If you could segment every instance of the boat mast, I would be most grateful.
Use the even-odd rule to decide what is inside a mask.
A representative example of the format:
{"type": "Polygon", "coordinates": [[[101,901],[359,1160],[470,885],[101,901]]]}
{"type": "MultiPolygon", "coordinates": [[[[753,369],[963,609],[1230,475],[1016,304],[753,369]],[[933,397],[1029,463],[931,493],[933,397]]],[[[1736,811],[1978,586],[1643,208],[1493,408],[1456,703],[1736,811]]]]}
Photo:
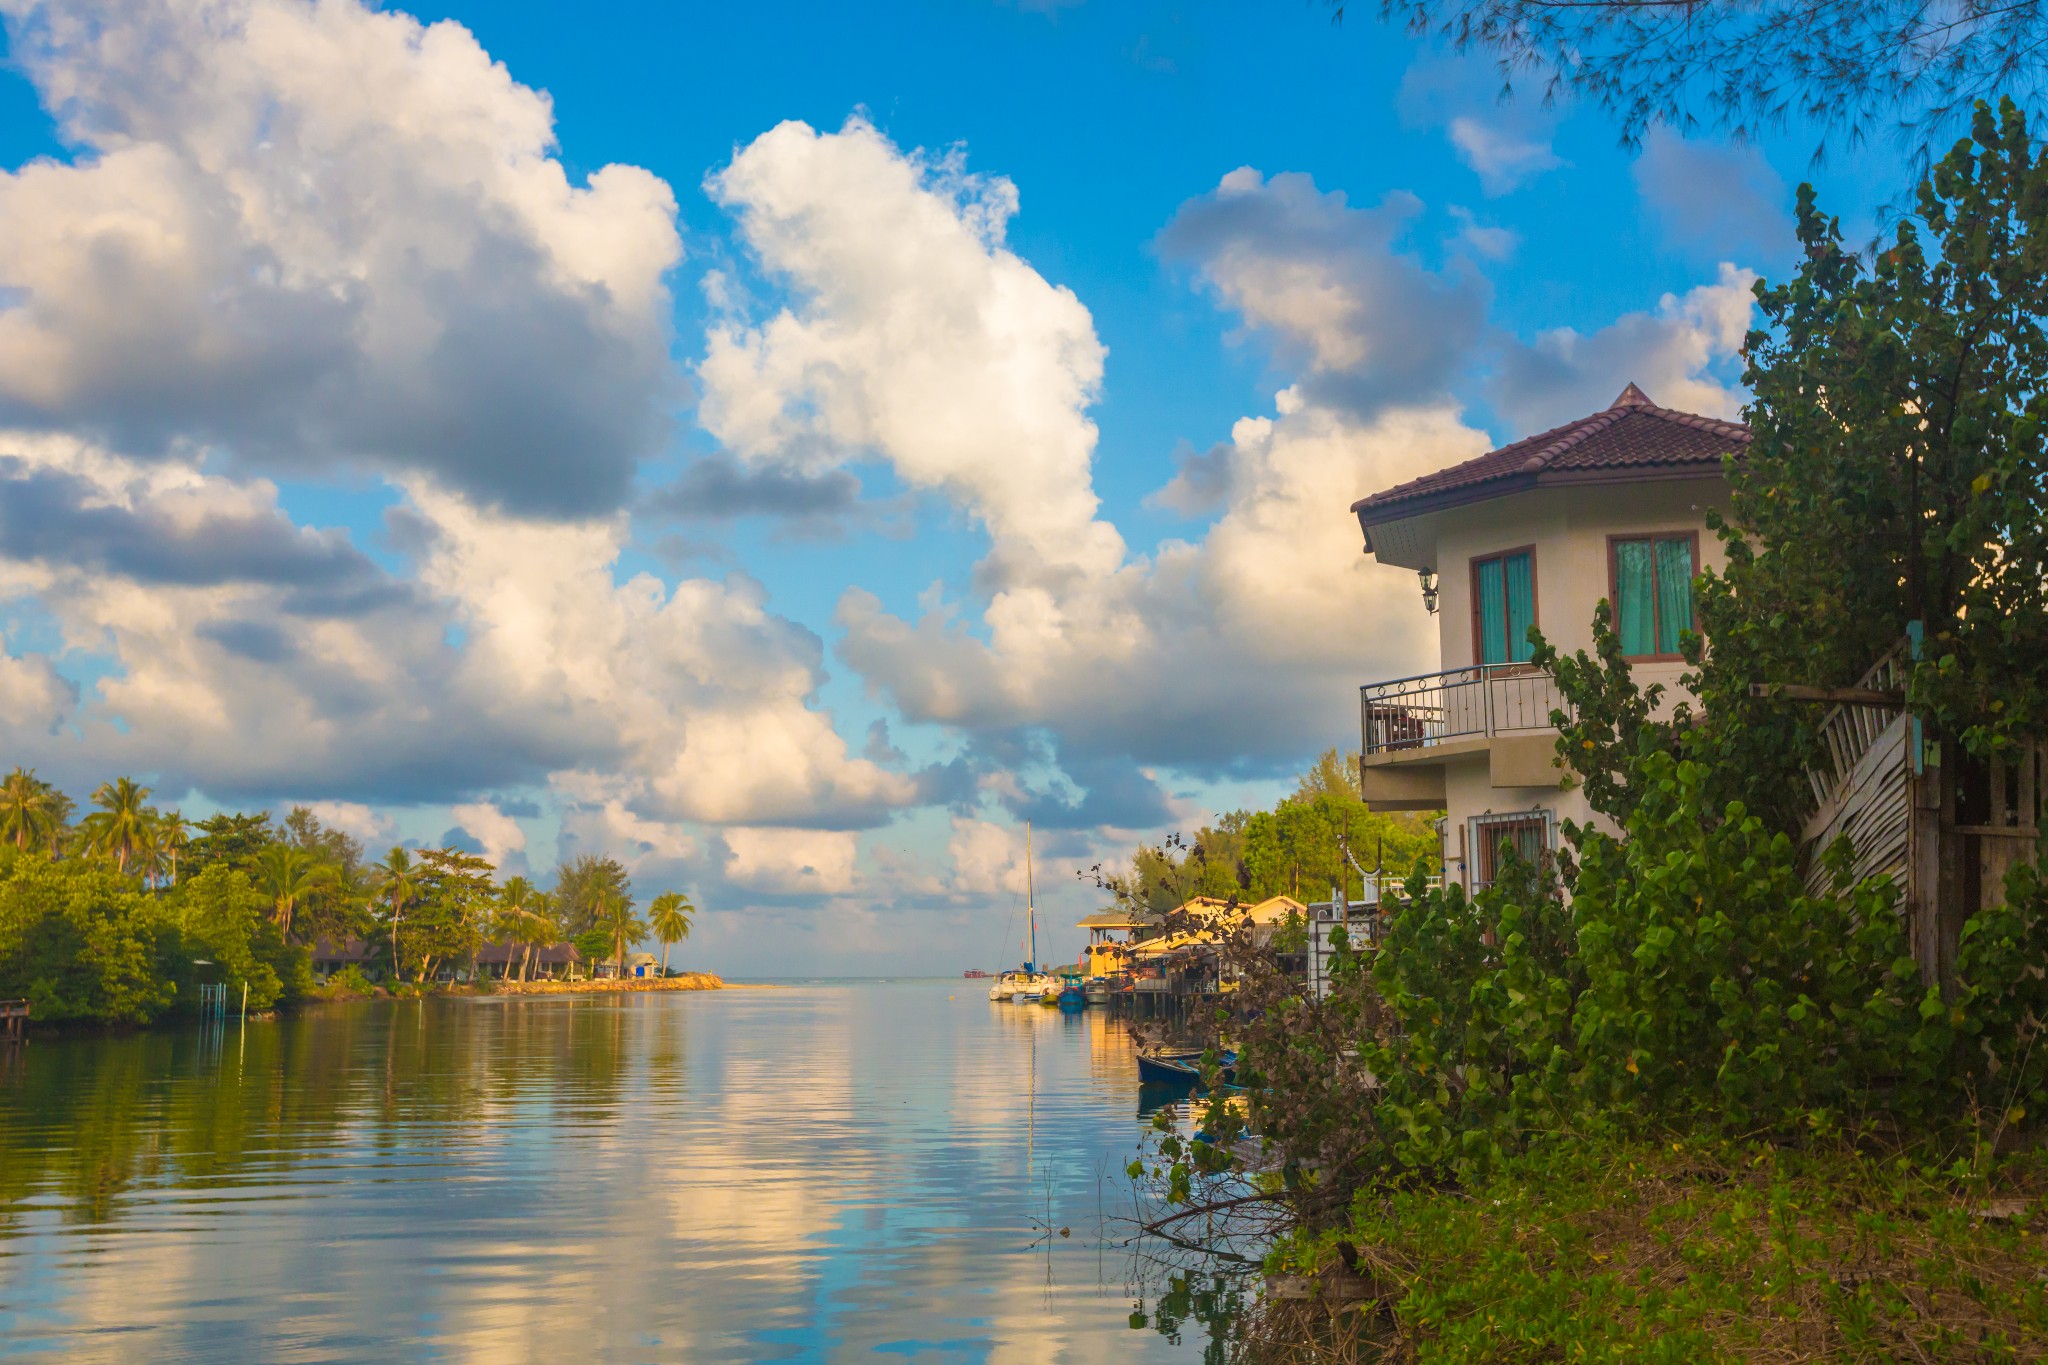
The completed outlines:
{"type": "Polygon", "coordinates": [[[1037,958],[1034,891],[1032,878],[1031,855],[1031,826],[1027,819],[1027,914],[1030,936],[1030,959],[1026,965],[1027,973],[1036,974],[1038,970],[1037,958]]]}

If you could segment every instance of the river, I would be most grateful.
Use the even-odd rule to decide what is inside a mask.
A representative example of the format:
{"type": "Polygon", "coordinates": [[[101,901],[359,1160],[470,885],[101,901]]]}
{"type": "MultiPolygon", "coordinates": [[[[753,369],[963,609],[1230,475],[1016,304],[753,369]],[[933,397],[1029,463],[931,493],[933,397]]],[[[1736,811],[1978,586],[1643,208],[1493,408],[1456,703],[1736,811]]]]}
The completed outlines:
{"type": "Polygon", "coordinates": [[[753,1361],[757,1360],[1074,1361],[1200,1360],[1208,1336],[1198,1320],[1160,1331],[1161,1274],[1128,1246],[1131,1186],[1122,1173],[1140,1140],[1139,1083],[1123,1026],[1101,1016],[989,1003],[976,981],[799,982],[780,988],[614,996],[445,999],[320,1007],[283,1020],[0,1046],[0,1357],[87,1361],[753,1361]]]}

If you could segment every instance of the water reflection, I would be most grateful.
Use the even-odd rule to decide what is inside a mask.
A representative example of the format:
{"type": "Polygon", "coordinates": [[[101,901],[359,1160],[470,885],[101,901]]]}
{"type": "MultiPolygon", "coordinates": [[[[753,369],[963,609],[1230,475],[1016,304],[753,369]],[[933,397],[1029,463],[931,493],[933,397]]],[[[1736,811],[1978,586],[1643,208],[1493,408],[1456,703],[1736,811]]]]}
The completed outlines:
{"type": "Polygon", "coordinates": [[[101,1039],[39,1040],[0,1065],[0,1354],[80,1360],[441,1358],[482,1361],[839,1359],[881,1353],[930,1360],[1199,1359],[1220,1302],[1202,1282],[1151,1281],[1125,1245],[1129,1162],[1147,1109],[1121,1028],[1103,1017],[993,1004],[954,983],[815,983],[782,990],[682,996],[365,1003],[282,1022],[101,1039]]]}

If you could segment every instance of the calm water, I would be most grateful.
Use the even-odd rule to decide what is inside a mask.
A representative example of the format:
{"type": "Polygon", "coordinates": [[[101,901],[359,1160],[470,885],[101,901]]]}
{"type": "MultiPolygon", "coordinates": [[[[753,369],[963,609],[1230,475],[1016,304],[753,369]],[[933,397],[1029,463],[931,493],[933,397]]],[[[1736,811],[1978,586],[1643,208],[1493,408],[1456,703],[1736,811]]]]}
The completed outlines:
{"type": "Polygon", "coordinates": [[[1123,1029],[1102,1017],[988,1003],[974,982],[826,983],[696,994],[355,1004],[276,1023],[99,1039],[39,1040],[0,1058],[0,1356],[88,1361],[425,1359],[475,1361],[852,1359],[1072,1361],[1201,1359],[1205,1332],[1192,1322],[1178,1341],[1130,1322],[1135,1303],[1155,1312],[1160,1285],[1124,1245],[1130,1190],[1120,1173],[1140,1135],[1138,1080],[1123,1029]]]}

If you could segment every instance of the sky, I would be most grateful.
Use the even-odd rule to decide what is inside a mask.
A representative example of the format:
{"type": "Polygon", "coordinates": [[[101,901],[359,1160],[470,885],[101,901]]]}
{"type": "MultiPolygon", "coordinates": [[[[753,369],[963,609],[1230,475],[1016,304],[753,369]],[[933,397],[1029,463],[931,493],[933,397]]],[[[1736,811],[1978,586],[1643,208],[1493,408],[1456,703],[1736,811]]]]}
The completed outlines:
{"type": "Polygon", "coordinates": [[[1028,820],[1044,958],[1070,957],[1100,896],[1085,874],[1168,832],[1277,799],[1320,750],[1356,744],[1356,686],[1437,666],[1414,578],[1363,557],[1351,500],[1605,406],[1631,380],[1666,407],[1736,417],[1752,283],[1790,268],[1793,187],[1809,178],[1854,232],[1902,189],[1899,159],[1865,147],[1815,163],[1808,131],[1740,145],[1659,127],[1628,148],[1602,113],[1503,88],[1492,65],[1311,4],[911,2],[892,7],[464,4],[402,9],[341,0],[0,1],[0,766],[29,765],[82,800],[108,776],[132,774],[186,814],[305,805],[370,846],[456,843],[539,880],[578,852],[620,857],[640,892],[688,891],[701,917],[678,961],[738,976],[944,972],[1019,960],[1028,820]]]}

